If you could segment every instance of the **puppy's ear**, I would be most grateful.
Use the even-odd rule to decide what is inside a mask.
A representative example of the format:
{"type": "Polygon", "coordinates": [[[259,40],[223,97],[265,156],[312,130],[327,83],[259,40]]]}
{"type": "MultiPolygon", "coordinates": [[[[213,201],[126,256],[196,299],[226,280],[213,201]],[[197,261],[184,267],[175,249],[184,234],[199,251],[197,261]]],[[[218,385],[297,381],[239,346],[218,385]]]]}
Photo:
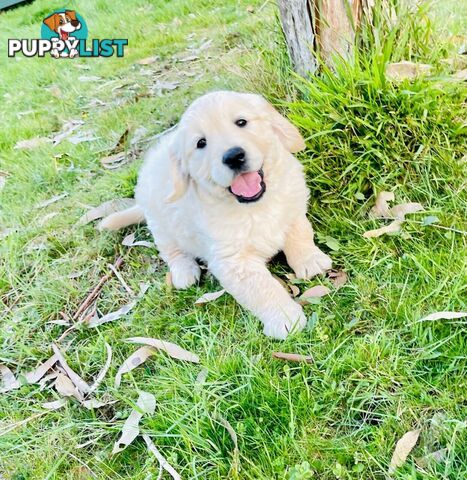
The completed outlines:
{"type": "Polygon", "coordinates": [[[52,30],[55,31],[56,27],[57,28],[59,20],[59,15],[56,13],[53,14],[43,20],[43,23],[52,30]]]}
{"type": "Polygon", "coordinates": [[[266,118],[270,123],[273,129],[273,130],[284,146],[289,152],[294,153],[298,152],[304,149],[306,147],[304,140],[299,131],[288,119],[283,116],[268,102],[262,97],[258,95],[255,96],[260,100],[261,107],[264,111],[266,118]]]}
{"type": "Polygon", "coordinates": [[[76,12],[72,10],[67,10],[66,9],[65,14],[70,17],[71,20],[77,20],[76,16],[76,12]]]}
{"type": "Polygon", "coordinates": [[[172,142],[172,144],[169,148],[170,164],[170,171],[171,191],[164,201],[167,203],[173,203],[182,197],[187,191],[189,184],[189,175],[184,171],[182,163],[182,152],[180,146],[175,137],[172,142]]]}

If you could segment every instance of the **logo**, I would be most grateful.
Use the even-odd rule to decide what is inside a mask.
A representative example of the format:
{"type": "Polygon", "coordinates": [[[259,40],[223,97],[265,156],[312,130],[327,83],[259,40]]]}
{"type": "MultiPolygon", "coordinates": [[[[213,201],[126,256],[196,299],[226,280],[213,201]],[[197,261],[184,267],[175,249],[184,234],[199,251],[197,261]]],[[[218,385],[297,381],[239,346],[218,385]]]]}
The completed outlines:
{"type": "Polygon", "coordinates": [[[80,14],[73,10],[62,9],[54,12],[44,19],[41,26],[41,39],[8,39],[8,57],[14,57],[18,52],[27,57],[43,57],[48,54],[55,58],[98,57],[110,57],[114,55],[122,58],[124,54],[124,47],[128,45],[128,39],[93,39],[88,44],[88,30],[86,22],[80,14]]]}

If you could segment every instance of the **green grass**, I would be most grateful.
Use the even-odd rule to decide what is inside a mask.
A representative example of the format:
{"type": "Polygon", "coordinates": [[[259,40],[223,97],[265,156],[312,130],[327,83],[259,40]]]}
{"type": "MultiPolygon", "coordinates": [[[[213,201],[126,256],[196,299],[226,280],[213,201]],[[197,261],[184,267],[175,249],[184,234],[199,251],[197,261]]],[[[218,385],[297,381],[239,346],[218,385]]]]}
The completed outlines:
{"type": "MultiPolygon", "coordinates": [[[[395,443],[407,430],[422,428],[421,439],[406,464],[393,477],[403,479],[464,479],[467,475],[465,321],[417,322],[433,310],[466,310],[465,239],[465,174],[465,86],[450,79],[452,68],[445,60],[454,56],[467,15],[466,9],[453,0],[403,18],[392,33],[381,28],[378,38],[362,35],[362,52],[351,66],[342,64],[307,82],[291,75],[273,4],[253,1],[91,2],[70,2],[87,20],[91,37],[129,37],[129,49],[124,58],[66,60],[7,58],[4,50],[7,38],[37,37],[41,20],[61,2],[40,0],[1,14],[0,169],[10,173],[0,196],[0,228],[14,228],[0,243],[0,360],[19,375],[52,355],[50,346],[66,328],[47,322],[73,313],[116,256],[125,255],[121,273],[135,291],[142,280],[151,283],[147,294],[127,317],[96,329],[78,328],[61,343],[71,366],[89,381],[105,362],[105,341],[113,347],[114,361],[97,395],[109,394],[120,402],[91,412],[71,401],[61,410],[44,413],[40,403],[59,397],[51,390],[31,385],[0,396],[0,476],[14,480],[89,478],[88,468],[97,479],[157,479],[158,465],[140,439],[119,455],[111,456],[112,445],[140,390],[152,392],[157,398],[156,415],[142,419],[142,428],[185,479],[307,480],[312,479],[384,479],[395,443]],[[282,343],[263,337],[259,323],[226,295],[201,309],[192,305],[202,293],[220,288],[211,275],[204,275],[200,285],[183,292],[172,291],[165,286],[166,268],[153,250],[120,246],[124,233],[100,234],[92,226],[76,227],[76,222],[89,206],[133,192],[139,160],[114,171],[102,170],[99,160],[125,130],[146,127],[148,137],[174,124],[188,103],[202,93],[217,87],[258,91],[286,109],[306,137],[308,149],[301,157],[311,190],[310,213],[322,248],[327,251],[326,235],[338,239],[340,250],[330,252],[337,267],[347,270],[349,283],[314,305],[306,306],[310,328],[282,343]],[[149,336],[173,341],[200,355],[201,365],[188,364],[157,355],[125,377],[117,391],[112,381],[119,366],[136,347],[123,342],[129,336],[149,336]],[[400,235],[365,240],[361,233],[378,225],[366,215],[380,190],[394,190],[398,201],[420,201],[427,211],[410,216],[400,235]],[[100,139],[77,145],[64,142],[28,150],[12,149],[18,140],[54,135],[68,119],[81,119],[100,139]],[[436,68],[432,77],[395,85],[384,80],[384,62],[405,59],[430,63],[436,68]],[[313,364],[287,364],[271,359],[271,352],[279,350],[313,355],[313,364]],[[201,45],[205,38],[214,40],[195,63],[176,63],[173,58],[190,55],[189,45],[201,45]],[[421,469],[413,459],[446,447],[446,460],[421,469]],[[181,82],[178,88],[155,97],[147,95],[156,80],[181,82]],[[230,437],[217,416],[227,418],[239,436],[239,460],[235,461],[230,437]],[[68,197],[42,210],[34,205],[64,191],[68,197]],[[195,379],[204,366],[209,372],[205,385],[195,388],[195,379]],[[134,62],[159,54],[159,62],[143,67],[134,62]],[[437,215],[439,223],[423,227],[423,217],[437,215]],[[79,82],[82,74],[103,77],[98,82],[79,82]],[[88,106],[96,98],[107,104],[98,108],[88,106]],[[246,11],[250,3],[256,7],[254,15],[246,11]],[[84,273],[70,280],[72,272],[84,273]]],[[[115,277],[105,285],[97,306],[103,314],[130,300],[115,277]]],[[[280,276],[290,270],[277,261],[271,268],[280,276]]],[[[138,227],[138,238],[150,238],[146,227],[138,227]]],[[[328,280],[316,279],[299,285],[304,288],[328,280]]]]}

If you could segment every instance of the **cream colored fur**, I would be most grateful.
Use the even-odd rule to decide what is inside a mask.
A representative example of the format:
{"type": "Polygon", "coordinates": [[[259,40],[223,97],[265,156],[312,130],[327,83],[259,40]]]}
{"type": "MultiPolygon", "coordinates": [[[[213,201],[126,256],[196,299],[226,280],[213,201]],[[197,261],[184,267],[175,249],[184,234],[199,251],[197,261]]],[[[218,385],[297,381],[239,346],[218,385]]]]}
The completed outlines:
{"type": "Polygon", "coordinates": [[[266,267],[267,260],[283,249],[289,264],[299,278],[310,278],[331,268],[331,259],[316,247],[313,240],[313,230],[306,216],[309,192],[306,185],[302,166],[292,154],[304,148],[304,142],[297,129],[259,95],[230,92],[214,92],[199,98],[185,112],[177,129],[164,137],[148,152],[140,173],[135,195],[137,206],[104,220],[103,228],[116,228],[140,221],[144,215],[162,257],[168,263],[175,288],[187,288],[199,279],[200,271],[196,258],[206,260],[209,269],[229,293],[243,306],[255,314],[263,322],[265,334],[283,340],[290,332],[301,330],[307,323],[301,305],[294,301],[266,267]],[[240,145],[246,152],[250,171],[263,169],[266,192],[256,203],[241,203],[228,191],[235,174],[221,162],[223,153],[230,148],[240,145]],[[195,148],[200,137],[206,138],[207,146],[202,149],[195,148]],[[249,122],[242,129],[234,123],[241,117],[249,122]]]}

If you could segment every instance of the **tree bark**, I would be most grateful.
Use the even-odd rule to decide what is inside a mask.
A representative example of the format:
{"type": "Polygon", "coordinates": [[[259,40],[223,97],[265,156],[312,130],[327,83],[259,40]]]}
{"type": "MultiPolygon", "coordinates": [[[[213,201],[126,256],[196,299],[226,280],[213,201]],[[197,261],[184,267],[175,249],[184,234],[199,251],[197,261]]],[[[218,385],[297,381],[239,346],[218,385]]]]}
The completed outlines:
{"type": "Polygon", "coordinates": [[[359,25],[365,0],[278,0],[281,22],[290,55],[295,71],[303,76],[315,73],[318,67],[318,56],[332,69],[334,56],[339,56],[346,59],[351,59],[355,42],[355,33],[359,25]]]}

